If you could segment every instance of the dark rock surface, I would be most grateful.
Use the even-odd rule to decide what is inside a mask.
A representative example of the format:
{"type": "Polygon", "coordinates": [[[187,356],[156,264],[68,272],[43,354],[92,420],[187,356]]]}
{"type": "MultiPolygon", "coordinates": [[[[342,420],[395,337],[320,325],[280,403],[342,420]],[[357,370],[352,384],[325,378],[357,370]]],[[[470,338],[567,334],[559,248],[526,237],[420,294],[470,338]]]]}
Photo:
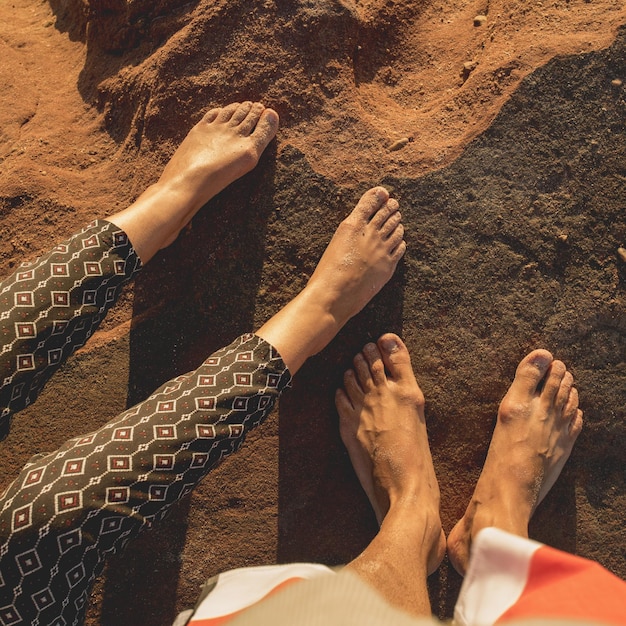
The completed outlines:
{"type": "MultiPolygon", "coordinates": [[[[355,557],[377,530],[375,521],[339,439],[333,395],[356,350],[386,330],[404,337],[425,396],[431,445],[442,494],[442,519],[448,532],[463,512],[485,456],[498,404],[521,357],[536,346],[548,348],[574,372],[586,424],[563,474],[536,514],[530,531],[536,539],[595,560],[626,578],[626,445],[626,264],[617,251],[626,244],[626,104],[623,87],[611,82],[626,76],[626,28],[605,49],[608,26],[626,22],[618,3],[555,3],[543,18],[520,3],[508,14],[495,1],[484,26],[472,25],[482,3],[318,1],[248,3],[241,0],[208,2],[105,0],[51,2],[59,44],[72,62],[79,104],[58,106],[57,135],[47,134],[36,113],[46,106],[41,84],[21,76],[23,101],[4,117],[14,122],[2,139],[3,171],[0,202],[2,272],[8,273],[20,258],[38,253],[82,221],[124,204],[155,176],[189,126],[208,107],[238,99],[261,98],[280,112],[283,128],[255,170],[210,202],[178,240],[145,268],[93,345],[69,361],[34,406],[19,416],[3,446],[3,485],[34,452],[55,447],[77,430],[91,431],[168,379],[197,365],[207,354],[265,320],[303,287],[337,224],[365,189],[382,181],[400,201],[409,249],[392,281],[326,350],[306,364],[270,419],[159,526],[112,560],[96,587],[88,624],[170,625],[177,611],[192,605],[202,581],[224,568],[304,559],[339,565],[355,557]],[[391,154],[383,147],[403,135],[415,140],[391,154]],[[481,61],[463,83],[461,72],[468,56],[481,61]],[[552,32],[555,49],[541,39],[544,27],[552,32]],[[441,43],[439,27],[457,35],[441,43]],[[97,151],[90,162],[80,147],[97,151]]],[[[449,618],[461,581],[446,561],[429,582],[434,612],[449,618]]],[[[17,68],[27,50],[18,41],[46,34],[38,17],[37,27],[9,42],[17,68]]]]}

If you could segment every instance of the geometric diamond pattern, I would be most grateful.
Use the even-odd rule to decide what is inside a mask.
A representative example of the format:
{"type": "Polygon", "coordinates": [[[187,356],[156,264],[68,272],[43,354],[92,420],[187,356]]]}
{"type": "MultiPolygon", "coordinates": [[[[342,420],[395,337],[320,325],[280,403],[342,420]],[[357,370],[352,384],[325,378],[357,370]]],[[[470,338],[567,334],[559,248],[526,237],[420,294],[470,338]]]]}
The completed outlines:
{"type": "Polygon", "coordinates": [[[35,370],[35,354],[22,354],[17,356],[17,370],[22,371],[35,370]]]}
{"type": "Polygon", "coordinates": [[[101,276],[103,272],[99,262],[95,261],[90,262],[85,262],[84,266],[85,268],[85,274],[88,276],[101,276]]]}
{"type": "Polygon", "coordinates": [[[70,307],[70,293],[66,291],[50,291],[52,305],[56,307],[70,307]]]}
{"type": "Polygon", "coordinates": [[[233,403],[233,409],[239,411],[247,411],[249,398],[245,397],[246,396],[240,397],[239,396],[234,398],[233,403]]]}
{"type": "MultiPolygon", "coordinates": [[[[30,461],[0,499],[0,624],[71,624],[83,621],[90,583],[102,567],[105,555],[116,551],[153,521],[162,518],[174,502],[191,492],[208,471],[237,448],[249,430],[264,420],[280,393],[289,384],[289,372],[276,352],[262,339],[248,333],[208,358],[195,372],[167,382],[148,399],[125,412],[95,432],[75,437],[55,452],[30,461]]],[[[0,358],[0,380],[7,381],[0,391],[0,415],[7,406],[9,415],[34,401],[48,376],[79,346],[85,342],[116,299],[120,288],[141,266],[125,234],[109,223],[97,222],[29,267],[21,266],[15,275],[0,285],[0,312],[9,311],[9,316],[0,320],[0,337],[7,338],[0,358]]]]}
{"type": "Polygon", "coordinates": [[[80,508],[82,505],[82,493],[79,491],[71,491],[69,492],[63,492],[56,495],[55,503],[56,507],[56,514],[61,513],[80,508]]]}
{"type": "Polygon", "coordinates": [[[157,426],[154,426],[154,435],[155,439],[161,440],[166,439],[176,439],[176,431],[175,427],[170,425],[167,426],[161,425],[157,426]]]}
{"type": "Polygon", "coordinates": [[[35,337],[36,333],[36,327],[34,323],[30,322],[25,322],[19,323],[19,322],[15,324],[15,333],[17,337],[21,339],[26,338],[30,338],[35,337]]]}
{"type": "Polygon", "coordinates": [[[162,501],[166,500],[167,489],[167,485],[160,485],[154,484],[149,487],[149,492],[148,494],[149,500],[162,501]]]}
{"type": "Polygon", "coordinates": [[[80,563],[74,567],[67,572],[66,577],[70,586],[71,587],[75,587],[79,582],[85,578],[85,573],[84,564],[80,563]]]}
{"type": "Polygon", "coordinates": [[[41,611],[54,602],[54,597],[48,587],[47,588],[36,593],[31,596],[37,608],[41,611]]]}
{"type": "Polygon", "coordinates": [[[84,473],[84,467],[85,459],[74,459],[66,461],[63,470],[62,475],[75,475],[84,473]]]}
{"type": "Polygon", "coordinates": [[[108,517],[103,520],[101,524],[100,530],[101,534],[105,534],[119,531],[121,527],[122,523],[122,518],[118,517],[108,517]]]}
{"type": "Polygon", "coordinates": [[[14,606],[10,605],[2,608],[0,608],[0,620],[3,626],[10,626],[18,623],[22,621],[22,618],[20,614],[14,606]]]}
{"type": "Polygon", "coordinates": [[[106,502],[112,504],[117,504],[124,503],[128,502],[130,495],[130,491],[128,487],[106,487],[106,502]]]}
{"type": "Polygon", "coordinates": [[[22,575],[25,576],[41,568],[42,566],[38,556],[36,550],[31,550],[16,556],[15,560],[22,575]]]}
{"type": "Polygon", "coordinates": [[[171,454],[159,454],[153,456],[153,466],[155,470],[170,470],[174,468],[175,462],[175,455],[171,454]]]}
{"type": "Polygon", "coordinates": [[[108,471],[126,471],[130,470],[131,466],[131,458],[128,454],[124,456],[108,456],[108,471]]]}
{"type": "Polygon", "coordinates": [[[211,424],[196,424],[197,437],[200,439],[216,439],[216,431],[215,427],[211,424]]]}
{"type": "Polygon", "coordinates": [[[216,376],[214,375],[200,375],[202,376],[198,376],[198,380],[197,385],[200,386],[215,386],[216,382],[216,376]]]}
{"type": "Polygon", "coordinates": [[[16,531],[21,530],[30,526],[32,521],[32,504],[31,504],[18,508],[13,511],[12,520],[12,532],[16,531]]]}
{"type": "Polygon", "coordinates": [[[15,292],[15,298],[14,302],[16,307],[31,307],[34,305],[34,301],[33,292],[15,292]]]}
{"type": "Polygon", "coordinates": [[[69,276],[69,267],[67,263],[51,263],[51,272],[52,276],[57,277],[65,277],[69,276]]]}
{"type": "Polygon", "coordinates": [[[238,373],[234,373],[234,382],[235,386],[244,387],[250,387],[252,384],[252,373],[246,373],[240,372],[238,373]]]}
{"type": "Polygon", "coordinates": [[[80,545],[82,540],[81,535],[81,529],[73,529],[66,533],[62,534],[57,537],[57,543],[61,554],[65,553],[72,548],[80,545]]]}
{"type": "Polygon", "coordinates": [[[90,248],[99,246],[99,239],[97,234],[93,234],[86,238],[82,239],[82,242],[83,248],[90,248]]]}
{"type": "Polygon", "coordinates": [[[217,399],[214,395],[213,397],[204,397],[196,398],[196,408],[199,410],[214,410],[216,405],[217,399]]]}

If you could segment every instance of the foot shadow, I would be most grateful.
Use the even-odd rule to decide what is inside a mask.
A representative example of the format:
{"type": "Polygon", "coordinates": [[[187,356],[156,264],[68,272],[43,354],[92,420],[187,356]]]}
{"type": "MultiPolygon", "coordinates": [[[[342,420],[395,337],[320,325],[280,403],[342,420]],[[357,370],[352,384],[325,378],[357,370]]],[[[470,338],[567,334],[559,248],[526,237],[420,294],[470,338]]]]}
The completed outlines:
{"type": "Polygon", "coordinates": [[[368,341],[374,341],[385,332],[402,333],[402,319],[404,271],[402,261],[392,280],[364,310],[347,325],[327,349],[307,362],[294,379],[293,388],[283,396],[279,409],[279,487],[278,562],[309,561],[333,566],[348,563],[366,547],[379,529],[370,504],[357,478],[339,435],[338,418],[334,402],[335,390],[342,385],[344,371],[351,366],[353,357],[368,341]]]}
{"type": "MultiPolygon", "coordinates": [[[[194,369],[214,351],[253,328],[256,295],[261,277],[265,252],[266,222],[272,209],[275,190],[275,145],[272,144],[256,169],[211,201],[194,219],[192,223],[169,248],[160,252],[139,275],[134,286],[133,323],[131,328],[128,407],[143,400],[165,381],[194,369]]],[[[121,554],[109,560],[106,570],[100,620],[104,624],[134,623],[151,626],[173,623],[177,612],[178,584],[188,525],[188,516],[191,499],[187,497],[173,506],[166,519],[158,523],[152,531],[141,535],[121,554]]]]}

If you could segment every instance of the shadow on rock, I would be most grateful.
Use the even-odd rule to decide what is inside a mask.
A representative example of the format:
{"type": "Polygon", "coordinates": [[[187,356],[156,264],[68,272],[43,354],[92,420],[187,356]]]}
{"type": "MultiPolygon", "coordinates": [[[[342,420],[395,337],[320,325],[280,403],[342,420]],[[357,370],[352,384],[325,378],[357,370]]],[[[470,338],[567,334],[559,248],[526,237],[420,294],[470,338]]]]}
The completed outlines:
{"type": "MultiPolygon", "coordinates": [[[[254,307],[264,259],[266,222],[271,211],[274,188],[274,159],[270,147],[257,168],[223,192],[202,209],[175,243],[155,257],[136,279],[130,362],[128,406],[142,401],[164,382],[193,369],[216,350],[254,327],[254,307]]],[[[175,616],[181,555],[186,541],[187,519],[190,501],[189,496],[172,507],[173,511],[150,532],[142,535],[122,554],[108,563],[102,610],[102,623],[130,623],[159,625],[173,622],[175,616]]]]}

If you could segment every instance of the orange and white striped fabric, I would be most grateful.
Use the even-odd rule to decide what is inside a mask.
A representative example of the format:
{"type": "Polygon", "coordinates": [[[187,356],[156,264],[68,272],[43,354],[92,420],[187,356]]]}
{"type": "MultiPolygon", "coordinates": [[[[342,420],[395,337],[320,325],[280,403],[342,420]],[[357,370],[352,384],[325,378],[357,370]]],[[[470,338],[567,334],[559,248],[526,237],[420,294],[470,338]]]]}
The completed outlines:
{"type": "Polygon", "coordinates": [[[188,623],[189,626],[222,626],[248,608],[278,592],[290,585],[299,581],[333,573],[331,569],[323,565],[304,563],[263,566],[236,569],[219,574],[215,585],[207,596],[195,610],[191,619],[188,623]]]}
{"type": "Polygon", "coordinates": [[[626,583],[595,562],[557,550],[535,541],[524,539],[495,528],[488,528],[481,531],[474,540],[468,570],[455,609],[455,623],[461,626],[487,626],[525,619],[552,619],[586,621],[621,626],[626,625],[626,583]]]}
{"type": "MultiPolygon", "coordinates": [[[[555,620],[559,622],[588,623],[616,626],[626,626],[626,583],[596,563],[493,528],[480,531],[473,543],[470,564],[455,609],[454,626],[488,626],[537,620],[555,620]]],[[[328,575],[334,570],[318,564],[299,563],[237,569],[223,573],[211,581],[211,589],[190,616],[175,622],[191,626],[223,626],[243,612],[296,582],[328,575]]],[[[359,616],[363,598],[358,589],[351,596],[348,590],[342,600],[342,610],[349,610],[351,617],[359,616]]],[[[273,615],[273,624],[298,623],[302,615],[273,615]]],[[[324,619],[327,624],[343,623],[332,610],[324,619]]],[[[305,596],[314,593],[307,584],[293,591],[305,596]]],[[[318,607],[326,606],[322,597],[317,597],[318,607]]]]}

